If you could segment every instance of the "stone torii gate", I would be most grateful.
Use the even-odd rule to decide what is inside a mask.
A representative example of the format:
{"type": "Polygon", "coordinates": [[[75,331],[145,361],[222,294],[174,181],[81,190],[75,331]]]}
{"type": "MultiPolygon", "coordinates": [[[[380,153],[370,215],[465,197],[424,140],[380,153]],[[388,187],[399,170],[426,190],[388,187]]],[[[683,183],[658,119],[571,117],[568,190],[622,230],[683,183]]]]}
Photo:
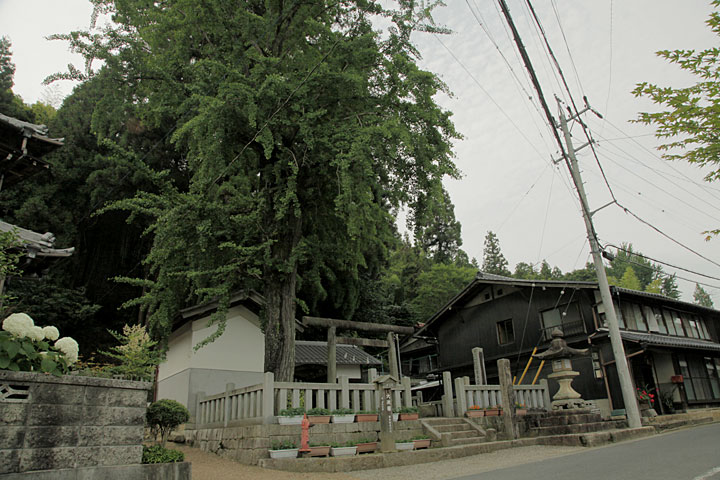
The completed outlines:
{"type": "Polygon", "coordinates": [[[303,316],[302,324],[308,326],[318,326],[327,328],[328,361],[327,368],[327,383],[336,383],[336,343],[368,347],[388,348],[389,358],[390,375],[396,378],[400,378],[400,367],[398,353],[399,345],[396,333],[409,335],[414,333],[414,327],[407,327],[383,324],[317,317],[303,316]],[[337,329],[341,329],[387,333],[387,340],[350,337],[338,337],[336,333],[337,329]]]}

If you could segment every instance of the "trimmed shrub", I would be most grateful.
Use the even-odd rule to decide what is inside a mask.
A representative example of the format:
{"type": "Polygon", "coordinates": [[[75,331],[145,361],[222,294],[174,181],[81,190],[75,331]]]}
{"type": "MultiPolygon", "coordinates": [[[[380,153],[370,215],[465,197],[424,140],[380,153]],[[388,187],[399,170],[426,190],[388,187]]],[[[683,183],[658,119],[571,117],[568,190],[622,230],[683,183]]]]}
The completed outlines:
{"type": "Polygon", "coordinates": [[[166,399],[162,399],[151,404],[147,409],[146,418],[147,422],[155,433],[161,433],[161,445],[165,447],[167,438],[173,429],[189,420],[189,413],[186,407],[174,400],[166,399]]]}
{"type": "Polygon", "coordinates": [[[184,456],[183,452],[176,450],[164,448],[162,445],[153,445],[151,447],[143,446],[142,463],[147,464],[165,463],[184,462],[184,456]]]}

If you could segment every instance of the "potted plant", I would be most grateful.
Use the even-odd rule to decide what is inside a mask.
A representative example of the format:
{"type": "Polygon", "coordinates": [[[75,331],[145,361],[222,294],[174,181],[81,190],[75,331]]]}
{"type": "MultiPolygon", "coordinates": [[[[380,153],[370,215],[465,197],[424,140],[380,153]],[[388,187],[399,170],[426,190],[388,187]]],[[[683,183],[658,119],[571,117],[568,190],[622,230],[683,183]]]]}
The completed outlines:
{"type": "Polygon", "coordinates": [[[285,409],[280,411],[278,417],[278,423],[282,425],[297,425],[301,424],[305,412],[302,407],[296,407],[285,409]]]}
{"type": "Polygon", "coordinates": [[[484,410],[484,415],[489,417],[490,416],[499,416],[501,413],[501,408],[496,405],[491,407],[486,407],[484,410]]]}
{"type": "Polygon", "coordinates": [[[377,448],[377,441],[368,439],[361,439],[356,443],[357,450],[357,454],[366,453],[374,453],[377,448]]]}
{"type": "Polygon", "coordinates": [[[353,410],[346,408],[334,409],[331,414],[332,418],[332,423],[353,423],[355,419],[355,414],[353,410]]]}
{"type": "Polygon", "coordinates": [[[323,408],[319,408],[315,407],[307,411],[308,418],[310,422],[310,425],[319,424],[326,424],[330,423],[330,410],[323,408]]]}
{"type": "Polygon", "coordinates": [[[465,413],[466,417],[471,418],[483,417],[485,413],[485,412],[480,406],[476,405],[471,405],[465,413]]]}
{"type": "Polygon", "coordinates": [[[377,411],[359,411],[356,415],[356,422],[378,422],[378,415],[377,411]]]}
{"type": "Polygon", "coordinates": [[[526,406],[520,403],[516,403],[515,406],[515,414],[519,416],[521,416],[526,415],[528,410],[526,406]]]}
{"type": "Polygon", "coordinates": [[[297,458],[298,454],[298,449],[293,441],[286,440],[284,441],[273,441],[271,445],[269,452],[272,459],[288,458],[297,458]]]}
{"type": "Polygon", "coordinates": [[[318,444],[310,443],[309,447],[311,451],[307,454],[311,457],[319,457],[323,456],[325,457],[329,456],[331,446],[328,444],[318,444]]]}
{"type": "Polygon", "coordinates": [[[414,448],[414,442],[411,440],[399,440],[395,442],[395,448],[399,451],[409,450],[413,450],[414,448]]]}
{"type": "Polygon", "coordinates": [[[399,420],[403,421],[404,420],[417,420],[419,416],[417,407],[401,407],[399,414],[399,420]]]}
{"type": "Polygon", "coordinates": [[[349,441],[344,444],[333,444],[330,451],[332,457],[345,456],[351,456],[356,455],[357,451],[357,447],[355,442],[349,441]]]}
{"type": "Polygon", "coordinates": [[[431,440],[429,436],[424,435],[420,435],[413,438],[414,450],[429,448],[431,444],[431,440]]]}

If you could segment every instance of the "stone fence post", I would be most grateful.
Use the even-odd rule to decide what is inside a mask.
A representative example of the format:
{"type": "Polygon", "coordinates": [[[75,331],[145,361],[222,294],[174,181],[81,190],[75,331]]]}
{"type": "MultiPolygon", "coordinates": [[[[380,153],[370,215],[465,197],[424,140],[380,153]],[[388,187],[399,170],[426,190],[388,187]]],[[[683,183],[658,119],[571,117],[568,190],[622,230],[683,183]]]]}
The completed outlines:
{"type": "Polygon", "coordinates": [[[455,379],[455,391],[457,406],[457,410],[454,415],[461,418],[467,410],[466,398],[465,381],[463,377],[459,377],[455,379]]]}
{"type": "Polygon", "coordinates": [[[503,407],[503,420],[506,434],[510,440],[519,438],[519,433],[518,428],[515,422],[515,405],[516,401],[510,366],[510,361],[507,359],[499,359],[497,363],[503,407]]]}
{"type": "Polygon", "coordinates": [[[540,384],[543,388],[543,402],[544,408],[548,411],[552,410],[551,400],[549,392],[549,385],[547,379],[544,378],[540,380],[540,384]]]}
{"type": "Polygon", "coordinates": [[[275,404],[274,391],[274,374],[271,372],[265,372],[264,374],[262,404],[262,412],[263,424],[273,424],[275,415],[274,408],[275,404]]]}
{"type": "Polygon", "coordinates": [[[340,395],[340,403],[339,408],[348,409],[350,405],[349,398],[349,377],[342,375],[344,376],[340,376],[340,388],[341,386],[340,395]]]}
{"type": "Polygon", "coordinates": [[[201,405],[201,402],[205,400],[206,395],[204,391],[196,392],[195,411],[194,419],[195,421],[195,428],[198,429],[205,421],[204,409],[201,405]]]}
{"type": "Polygon", "coordinates": [[[444,394],[442,398],[443,404],[443,415],[446,417],[454,417],[453,400],[453,392],[451,372],[447,372],[443,372],[443,382],[444,394]]]}
{"type": "Polygon", "coordinates": [[[411,378],[406,376],[402,378],[401,383],[403,390],[404,399],[403,404],[404,407],[412,407],[411,384],[411,378]]]}
{"type": "Polygon", "coordinates": [[[227,383],[226,388],[224,402],[224,426],[227,427],[232,409],[232,400],[230,394],[235,388],[235,383],[227,383]]]}
{"type": "Polygon", "coordinates": [[[485,367],[483,348],[476,347],[472,349],[472,355],[473,359],[474,369],[475,385],[487,385],[487,377],[485,367]]]}

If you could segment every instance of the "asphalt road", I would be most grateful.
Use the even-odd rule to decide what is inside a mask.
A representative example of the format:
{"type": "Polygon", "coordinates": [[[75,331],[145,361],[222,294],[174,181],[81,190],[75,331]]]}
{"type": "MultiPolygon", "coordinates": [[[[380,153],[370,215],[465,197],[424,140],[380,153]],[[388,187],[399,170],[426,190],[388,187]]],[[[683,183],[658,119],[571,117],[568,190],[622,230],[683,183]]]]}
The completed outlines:
{"type": "Polygon", "coordinates": [[[527,464],[485,472],[477,475],[459,477],[455,480],[650,480],[720,480],[720,423],[703,426],[608,446],[527,464]]]}

